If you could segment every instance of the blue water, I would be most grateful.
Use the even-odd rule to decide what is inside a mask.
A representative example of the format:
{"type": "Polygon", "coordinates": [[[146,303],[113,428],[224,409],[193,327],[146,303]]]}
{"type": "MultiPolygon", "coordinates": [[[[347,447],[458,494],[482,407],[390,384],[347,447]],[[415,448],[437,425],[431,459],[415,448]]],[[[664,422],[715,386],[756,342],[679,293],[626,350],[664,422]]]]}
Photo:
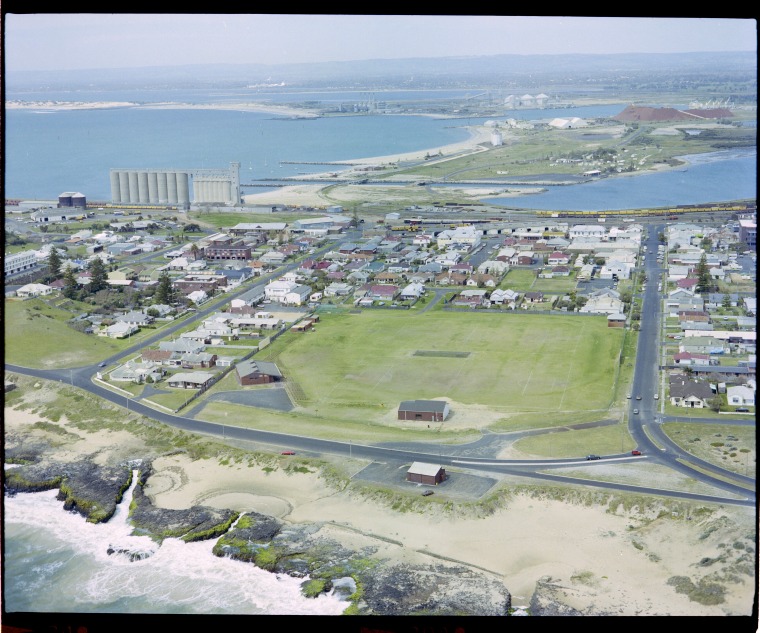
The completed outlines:
{"type": "MultiPolygon", "coordinates": [[[[470,136],[467,126],[483,124],[488,118],[439,119],[426,116],[378,115],[293,119],[267,113],[212,110],[167,110],[124,107],[113,109],[80,111],[6,110],[5,198],[54,199],[63,191],[79,191],[92,201],[110,200],[110,168],[225,168],[233,161],[240,162],[242,184],[326,171],[325,164],[291,164],[287,163],[323,163],[420,151],[466,140],[470,136]]],[[[516,198],[493,198],[490,203],[511,208],[571,210],[597,210],[714,202],[756,197],[756,151],[717,153],[721,159],[697,163],[687,171],[608,179],[580,185],[553,187],[544,193],[516,198]]],[[[246,90],[173,90],[135,91],[79,91],[52,93],[13,93],[7,98],[26,100],[166,102],[207,103],[257,101],[284,103],[311,100],[325,102],[366,101],[368,92],[296,93],[246,90]]],[[[552,110],[504,110],[504,119],[545,120],[560,116],[611,117],[623,110],[623,103],[552,110]]],[[[445,99],[461,96],[467,91],[408,91],[375,92],[375,99],[445,99]]],[[[261,187],[243,192],[262,192],[261,187]]]]}
{"type": "Polygon", "coordinates": [[[750,199],[756,198],[756,149],[745,149],[682,157],[690,163],[686,171],[677,170],[660,173],[639,174],[635,176],[611,177],[578,185],[548,187],[546,192],[513,198],[495,198],[484,200],[489,203],[512,208],[539,210],[568,210],[593,211],[647,208],[750,199]]]}

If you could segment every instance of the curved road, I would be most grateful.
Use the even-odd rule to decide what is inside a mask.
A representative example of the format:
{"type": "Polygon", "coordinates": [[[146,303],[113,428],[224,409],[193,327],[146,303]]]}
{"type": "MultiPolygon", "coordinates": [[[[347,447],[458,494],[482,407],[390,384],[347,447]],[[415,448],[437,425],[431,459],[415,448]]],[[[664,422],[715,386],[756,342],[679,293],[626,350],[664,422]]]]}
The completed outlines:
{"type": "MultiPolygon", "coordinates": [[[[436,445],[412,444],[399,447],[362,445],[237,427],[161,412],[103,387],[92,381],[99,368],[92,366],[70,369],[42,370],[7,364],[4,369],[35,377],[70,384],[127,409],[182,430],[228,439],[292,448],[316,454],[324,453],[380,461],[408,462],[430,460],[445,466],[455,466],[485,473],[505,474],[563,483],[708,502],[747,506],[755,506],[755,479],[728,471],[690,455],[669,439],[661,430],[653,394],[658,393],[658,368],[660,312],[660,300],[654,283],[648,283],[643,299],[641,325],[632,393],[642,396],[642,400],[631,399],[631,411],[635,406],[641,412],[629,415],[629,431],[644,455],[636,458],[629,454],[609,455],[597,462],[583,459],[507,460],[462,455],[468,446],[448,447],[436,445]],[[592,468],[596,465],[642,459],[652,460],[726,492],[725,497],[598,481],[585,481],[548,472],[555,468],[573,465],[592,468]],[[443,449],[453,454],[444,455],[443,449]]],[[[651,280],[659,271],[656,264],[657,236],[662,227],[652,227],[647,241],[648,253],[645,259],[645,270],[651,280]]],[[[112,361],[135,352],[187,324],[182,321],[108,359],[112,361]]],[[[504,435],[519,436],[541,432],[560,432],[555,428],[511,434],[488,433],[475,444],[503,441],[504,435]]],[[[211,306],[199,311],[195,317],[200,318],[215,310],[220,302],[213,302],[211,306]]],[[[224,301],[251,290],[247,286],[225,296],[224,301]]],[[[426,308],[437,302],[441,295],[437,290],[426,308]]]]}

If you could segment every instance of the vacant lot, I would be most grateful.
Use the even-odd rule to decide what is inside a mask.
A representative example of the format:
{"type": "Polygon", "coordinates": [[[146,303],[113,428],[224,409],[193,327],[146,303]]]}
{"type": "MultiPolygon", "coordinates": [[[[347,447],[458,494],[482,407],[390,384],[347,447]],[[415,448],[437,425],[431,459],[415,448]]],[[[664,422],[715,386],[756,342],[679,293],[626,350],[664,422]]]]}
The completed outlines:
{"type": "Polygon", "coordinates": [[[313,333],[287,333],[257,358],[275,360],[286,378],[297,405],[323,416],[377,421],[394,415],[400,401],[414,399],[447,399],[454,410],[477,406],[504,417],[523,412],[571,413],[606,410],[611,404],[623,331],[607,328],[606,318],[504,314],[439,313],[412,314],[408,312],[367,311],[359,314],[325,315],[313,333]]]}

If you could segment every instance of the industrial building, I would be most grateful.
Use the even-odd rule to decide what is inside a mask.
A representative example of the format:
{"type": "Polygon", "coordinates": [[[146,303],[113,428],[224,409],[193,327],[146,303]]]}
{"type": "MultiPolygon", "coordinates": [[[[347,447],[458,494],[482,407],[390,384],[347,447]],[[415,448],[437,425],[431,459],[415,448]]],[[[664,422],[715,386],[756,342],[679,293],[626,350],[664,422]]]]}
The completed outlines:
{"type": "Polygon", "coordinates": [[[129,169],[115,168],[110,170],[111,196],[112,204],[145,205],[176,205],[186,209],[193,203],[237,204],[241,201],[240,178],[240,162],[231,162],[229,169],[193,169],[187,170],[165,169],[129,169]]]}

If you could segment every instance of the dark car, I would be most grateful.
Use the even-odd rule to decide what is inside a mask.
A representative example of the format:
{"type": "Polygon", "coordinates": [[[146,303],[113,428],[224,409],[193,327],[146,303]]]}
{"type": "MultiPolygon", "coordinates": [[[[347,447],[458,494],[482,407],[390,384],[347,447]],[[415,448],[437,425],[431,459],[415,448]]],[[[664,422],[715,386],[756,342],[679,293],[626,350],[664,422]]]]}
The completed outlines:
{"type": "Polygon", "coordinates": [[[632,450],[631,453],[634,456],[639,456],[642,454],[640,450],[632,450]]]}
{"type": "Polygon", "coordinates": [[[434,494],[434,491],[430,490],[427,490],[422,493],[422,496],[430,496],[434,494]]]}
{"type": "Polygon", "coordinates": [[[745,407],[740,407],[735,409],[736,412],[740,412],[744,413],[749,412],[749,409],[745,407]]]}
{"type": "Polygon", "coordinates": [[[586,456],[586,460],[600,460],[601,458],[600,456],[592,454],[586,456]]]}

